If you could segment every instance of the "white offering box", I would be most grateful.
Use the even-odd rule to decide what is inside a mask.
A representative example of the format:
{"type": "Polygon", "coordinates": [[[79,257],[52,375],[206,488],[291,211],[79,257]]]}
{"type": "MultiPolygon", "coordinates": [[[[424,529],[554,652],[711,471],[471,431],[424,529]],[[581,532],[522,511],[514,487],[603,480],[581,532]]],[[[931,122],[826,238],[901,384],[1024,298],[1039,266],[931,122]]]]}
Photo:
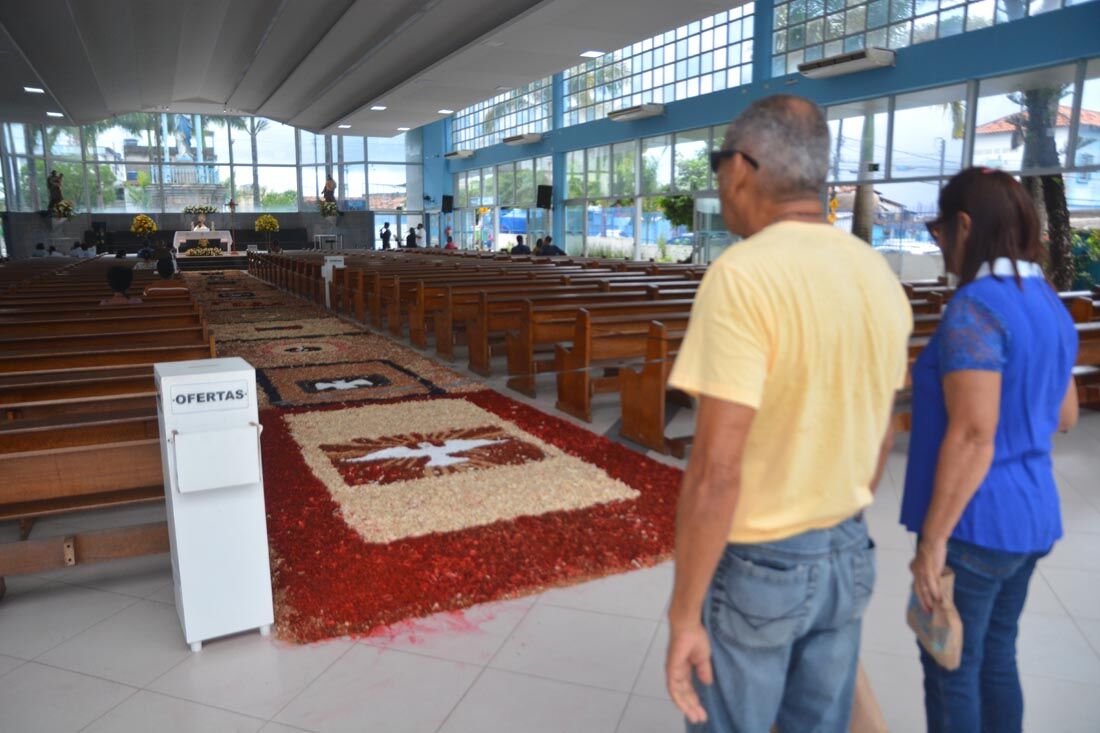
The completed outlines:
{"type": "Polygon", "coordinates": [[[259,437],[260,431],[254,367],[238,357],[155,364],[155,377],[158,395],[158,414],[176,604],[186,641],[197,653],[205,640],[254,629],[267,636],[274,619],[259,437]]]}

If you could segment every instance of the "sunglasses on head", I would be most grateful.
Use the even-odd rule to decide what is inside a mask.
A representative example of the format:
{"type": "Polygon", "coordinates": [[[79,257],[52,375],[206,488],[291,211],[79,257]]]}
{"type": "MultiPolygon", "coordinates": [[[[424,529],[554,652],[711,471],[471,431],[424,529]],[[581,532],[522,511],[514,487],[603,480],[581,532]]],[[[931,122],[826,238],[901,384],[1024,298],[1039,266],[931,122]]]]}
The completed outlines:
{"type": "Polygon", "coordinates": [[[729,150],[710,151],[710,166],[713,174],[717,174],[723,160],[739,155],[757,171],[761,167],[756,159],[742,151],[735,149],[727,149],[729,150]]]}

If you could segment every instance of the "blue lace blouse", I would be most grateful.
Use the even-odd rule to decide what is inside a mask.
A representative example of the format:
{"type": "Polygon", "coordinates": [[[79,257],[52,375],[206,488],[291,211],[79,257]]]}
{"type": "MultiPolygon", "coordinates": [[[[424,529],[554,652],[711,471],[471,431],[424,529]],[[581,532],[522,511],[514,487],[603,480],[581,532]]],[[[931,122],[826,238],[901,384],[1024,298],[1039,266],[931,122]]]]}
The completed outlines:
{"type": "Polygon", "coordinates": [[[944,314],[939,327],[912,368],[913,410],[909,455],[900,521],[911,531],[920,532],[930,503],[937,463],[948,420],[942,385],[944,375],[959,370],[995,371],[1002,374],[1001,406],[992,467],[964,512],[951,537],[989,549],[1020,553],[1048,551],[1062,534],[1060,509],[1051,456],[1052,440],[1079,346],[1072,319],[1036,264],[1018,261],[1023,287],[1017,285],[1011,261],[1002,258],[955,294],[944,314]]]}

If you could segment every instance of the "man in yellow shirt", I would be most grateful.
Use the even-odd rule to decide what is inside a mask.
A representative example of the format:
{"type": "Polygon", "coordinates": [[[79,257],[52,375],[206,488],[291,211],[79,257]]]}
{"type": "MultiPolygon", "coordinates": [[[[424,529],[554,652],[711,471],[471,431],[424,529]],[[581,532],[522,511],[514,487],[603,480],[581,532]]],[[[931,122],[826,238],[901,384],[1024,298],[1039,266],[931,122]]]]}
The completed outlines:
{"type": "Polygon", "coordinates": [[[781,95],[757,101],[730,124],[722,151],[711,153],[726,227],[746,239],[727,250],[709,269],[696,298],[690,325],[669,380],[671,385],[699,398],[696,437],[682,488],[677,517],[676,578],[669,614],[668,687],[674,701],[699,731],[760,733],[776,723],[781,731],[847,731],[857,666],[861,620],[874,583],[874,552],[860,513],[870,502],[892,440],[888,430],[895,392],[904,382],[912,314],[903,290],[883,258],[865,243],[826,224],[821,201],[828,167],[829,131],[820,109],[804,99],[781,95]]]}

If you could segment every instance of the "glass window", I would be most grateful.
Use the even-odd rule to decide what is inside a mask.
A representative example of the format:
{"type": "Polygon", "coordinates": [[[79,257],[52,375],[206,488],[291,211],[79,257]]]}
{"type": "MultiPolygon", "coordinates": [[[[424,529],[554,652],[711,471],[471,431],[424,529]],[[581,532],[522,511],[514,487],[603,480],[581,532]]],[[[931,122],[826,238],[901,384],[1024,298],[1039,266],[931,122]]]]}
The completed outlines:
{"type": "Polygon", "coordinates": [[[1094,59],[1088,62],[1082,96],[1081,109],[1076,146],[1076,165],[1081,166],[1100,164],[1100,59],[1094,59]]]}
{"type": "Polygon", "coordinates": [[[47,126],[45,130],[46,138],[51,158],[60,158],[80,160],[82,156],[80,145],[80,128],[73,127],[47,126]]]}
{"type": "Polygon", "coordinates": [[[544,156],[536,159],[536,184],[553,186],[553,160],[552,156],[544,156]]]}
{"type": "Polygon", "coordinates": [[[301,165],[307,165],[318,164],[323,165],[327,162],[325,147],[326,139],[324,135],[317,135],[305,130],[299,130],[300,158],[301,165]]]}
{"type": "Polygon", "coordinates": [[[676,190],[685,192],[711,189],[709,159],[710,132],[709,128],[675,133],[674,177],[676,190]]]}
{"type": "Polygon", "coordinates": [[[902,178],[951,175],[961,169],[966,115],[966,86],[960,84],[896,97],[895,107],[891,177],[902,178]]]}
{"type": "Polygon", "coordinates": [[[467,172],[461,172],[455,175],[455,206],[458,208],[464,208],[468,206],[467,187],[467,172]]]}
{"type": "MultiPolygon", "coordinates": [[[[208,218],[211,228],[227,228],[229,224],[229,213],[223,210],[224,204],[229,200],[230,178],[229,165],[201,165],[174,163],[165,168],[165,185],[163,189],[163,210],[167,212],[181,212],[186,206],[199,205],[214,206],[218,210],[208,218]]],[[[158,209],[162,206],[154,201],[151,208],[158,209]]],[[[151,192],[155,196],[159,196],[159,189],[154,188],[151,192]]],[[[297,201],[293,202],[296,210],[297,201]]]]}
{"type": "Polygon", "coordinates": [[[367,185],[366,170],[363,163],[347,163],[339,167],[340,176],[339,180],[338,199],[343,210],[362,211],[367,209],[367,185]]]}
{"type": "Polygon", "coordinates": [[[512,206],[515,200],[515,167],[513,163],[509,163],[497,167],[496,177],[498,193],[498,203],[503,206],[512,206]]]}
{"type": "Polygon", "coordinates": [[[1064,163],[1068,142],[1069,124],[1073,101],[1074,66],[1065,66],[985,80],[980,83],[974,142],[974,164],[1013,171],[1026,171],[1058,167],[1064,163]]]}
{"type": "Polygon", "coordinates": [[[314,211],[322,197],[323,188],[326,182],[326,170],[324,166],[311,166],[302,166],[302,201],[305,211],[314,211]]]}
{"type": "Polygon", "coordinates": [[[483,206],[491,206],[497,203],[496,198],[496,193],[494,168],[489,167],[482,169],[482,187],[481,198],[483,206]]]}
{"type": "Polygon", "coordinates": [[[585,249],[585,227],[586,211],[584,205],[570,205],[565,207],[564,215],[565,223],[565,250],[569,256],[579,256],[583,254],[585,249]]]}
{"type": "Polygon", "coordinates": [[[672,146],[670,134],[642,139],[642,156],[641,189],[642,193],[661,193],[668,192],[671,188],[672,174],[672,146]]]}
{"type": "Polygon", "coordinates": [[[610,195],[610,175],[611,171],[610,146],[601,146],[586,150],[587,182],[587,194],[591,197],[610,195]]]}
{"type": "Polygon", "coordinates": [[[566,172],[567,198],[572,199],[583,198],[586,193],[585,162],[585,150],[580,150],[566,152],[566,172]]]}
{"type": "MultiPolygon", "coordinates": [[[[370,163],[368,167],[368,187],[370,202],[369,209],[374,210],[395,210],[399,208],[407,208],[407,166],[403,164],[382,164],[370,163]]],[[[472,186],[470,196],[475,195],[472,186]]]]}
{"type": "Polygon", "coordinates": [[[406,165],[406,186],[407,202],[406,209],[413,211],[422,211],[424,207],[423,190],[423,167],[420,165],[406,165]]]}
{"type": "Polygon", "coordinates": [[[290,166],[260,166],[257,168],[260,205],[258,211],[275,212],[289,212],[298,210],[297,174],[297,168],[290,166]]]}
{"type": "Polygon", "coordinates": [[[366,161],[366,144],[365,139],[361,136],[336,136],[333,141],[339,141],[342,156],[341,160],[348,163],[361,162],[366,161]]]}
{"type": "Polygon", "coordinates": [[[528,159],[516,162],[515,177],[515,186],[514,201],[517,206],[533,206],[536,202],[536,183],[535,160],[528,159]]]}
{"type": "Polygon", "coordinates": [[[887,115],[888,102],[884,97],[874,100],[830,107],[827,112],[831,140],[833,148],[829,180],[849,181],[882,179],[885,175],[885,162],[887,115]]]}
{"type": "Polygon", "coordinates": [[[378,137],[369,137],[367,141],[367,159],[372,162],[406,162],[407,158],[406,145],[406,132],[390,138],[378,137]]]}
{"type": "Polygon", "coordinates": [[[452,135],[454,147],[458,149],[476,149],[500,143],[506,137],[521,134],[546,132],[551,128],[552,77],[545,77],[520,88],[508,91],[457,112],[453,118],[452,135]]]}
{"type": "Polygon", "coordinates": [[[613,162],[612,195],[634,195],[636,191],[636,181],[635,183],[637,151],[635,140],[624,143],[618,143],[613,146],[613,162]]]}
{"type": "Polygon", "coordinates": [[[477,208],[483,206],[481,188],[481,170],[473,170],[468,172],[467,184],[468,196],[468,205],[472,208],[477,208]]]}

